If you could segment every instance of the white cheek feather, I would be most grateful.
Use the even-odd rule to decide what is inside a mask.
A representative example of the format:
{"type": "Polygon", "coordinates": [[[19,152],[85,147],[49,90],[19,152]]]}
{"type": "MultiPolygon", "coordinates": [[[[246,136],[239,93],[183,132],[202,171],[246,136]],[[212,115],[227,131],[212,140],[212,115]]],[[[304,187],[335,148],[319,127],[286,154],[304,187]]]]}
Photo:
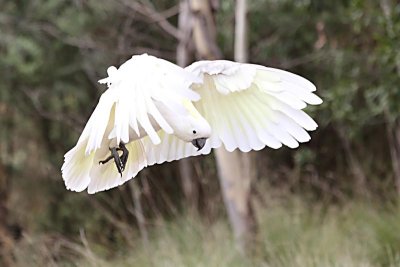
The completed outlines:
{"type": "Polygon", "coordinates": [[[194,106],[191,101],[185,99],[181,101],[183,105],[186,109],[189,115],[193,117],[195,119],[200,120],[202,117],[199,112],[198,112],[194,106]]]}

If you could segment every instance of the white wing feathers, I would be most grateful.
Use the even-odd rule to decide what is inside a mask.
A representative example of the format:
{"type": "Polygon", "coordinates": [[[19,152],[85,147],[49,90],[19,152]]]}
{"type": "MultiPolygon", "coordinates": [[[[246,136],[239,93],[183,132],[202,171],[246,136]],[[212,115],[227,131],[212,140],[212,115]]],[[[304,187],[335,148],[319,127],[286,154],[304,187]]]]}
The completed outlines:
{"type": "Polygon", "coordinates": [[[146,153],[147,162],[148,166],[156,164],[160,164],[164,162],[169,162],[192,156],[210,153],[211,147],[206,145],[201,151],[197,151],[197,150],[191,143],[183,141],[175,136],[166,133],[161,130],[160,129],[159,133],[161,140],[162,138],[161,144],[157,145],[152,144],[148,137],[141,139],[146,153]]]}
{"type": "Polygon", "coordinates": [[[129,159],[126,164],[125,169],[121,176],[116,170],[115,162],[111,162],[111,164],[96,164],[101,160],[102,160],[110,155],[108,148],[101,148],[94,158],[94,163],[89,174],[90,178],[91,178],[89,183],[87,186],[89,194],[95,193],[101,191],[107,190],[123,184],[124,183],[137,175],[140,170],[147,166],[146,154],[143,145],[141,141],[135,140],[126,145],[126,147],[129,151],[129,159]]]}
{"type": "Polygon", "coordinates": [[[237,148],[244,152],[261,149],[266,145],[275,149],[285,145],[292,148],[297,147],[299,142],[306,142],[310,140],[310,136],[304,129],[311,131],[317,129],[317,124],[302,109],[309,104],[315,105],[322,103],[321,99],[312,93],[316,88],[311,82],[295,74],[281,70],[250,64],[243,64],[221,60],[217,61],[199,61],[185,68],[203,79],[203,83],[193,85],[192,88],[200,94],[201,100],[193,104],[210,124],[214,132],[209,140],[212,148],[220,147],[221,141],[229,152],[237,148]]]}
{"type": "Polygon", "coordinates": [[[62,176],[64,180],[66,188],[70,190],[79,192],[85,190],[90,182],[90,178],[89,173],[93,164],[94,153],[87,155],[85,152],[85,146],[84,142],[78,142],[76,146],[67,152],[64,156],[64,163],[61,169],[62,171],[62,176]]]}
{"type": "Polygon", "coordinates": [[[221,60],[215,61],[199,61],[192,64],[185,69],[189,71],[194,74],[198,77],[202,79],[204,84],[204,74],[213,75],[214,77],[218,77],[218,79],[214,79],[215,89],[220,93],[225,95],[230,93],[247,89],[253,81],[256,74],[256,69],[252,65],[248,64],[241,64],[229,61],[221,60]]]}
{"type": "Polygon", "coordinates": [[[118,92],[115,90],[108,90],[104,92],[100,98],[99,102],[88,121],[78,141],[78,145],[82,142],[86,142],[85,153],[88,155],[92,151],[100,148],[104,133],[108,124],[111,114],[111,110],[115,103],[118,99],[118,92]]]}
{"type": "Polygon", "coordinates": [[[98,82],[108,84],[108,88],[101,97],[98,104],[87,123],[75,147],[65,154],[62,175],[67,188],[76,191],[81,191],[88,187],[89,194],[104,190],[120,185],[137,174],[143,167],[147,166],[147,158],[143,143],[138,139],[146,137],[152,145],[160,144],[161,140],[157,133],[159,130],[168,134],[173,134],[173,130],[158,109],[156,103],[160,102],[177,114],[186,113],[183,101],[195,101],[199,99],[199,95],[189,88],[192,83],[201,81],[196,76],[180,67],[167,61],[143,54],[139,56],[134,56],[118,68],[112,67],[108,69],[108,77],[98,82]],[[116,147],[121,141],[127,144],[129,152],[129,159],[122,176],[118,173],[114,163],[99,165],[99,161],[107,158],[110,154],[109,147],[116,147]]]}
{"type": "Polygon", "coordinates": [[[109,77],[98,81],[101,83],[107,83],[109,88],[102,96],[99,103],[85,128],[80,140],[89,137],[86,149],[87,154],[99,148],[104,134],[111,108],[115,105],[115,113],[114,126],[108,136],[109,140],[115,138],[116,143],[122,142],[128,143],[131,139],[133,133],[137,138],[148,135],[154,144],[158,144],[162,141],[156,133],[158,129],[153,126],[152,119],[156,122],[158,126],[166,132],[172,134],[173,130],[160,113],[155,104],[155,100],[161,102],[176,112],[181,113],[186,112],[182,102],[183,98],[191,101],[195,101],[199,99],[199,95],[190,89],[190,85],[194,82],[199,80],[195,76],[181,68],[167,61],[144,54],[139,56],[134,56],[129,60],[122,64],[118,70],[114,67],[110,67],[108,70],[109,77]]]}
{"type": "Polygon", "coordinates": [[[65,154],[65,159],[62,168],[62,174],[67,188],[74,191],[81,191],[87,188],[89,193],[106,190],[122,184],[136,175],[144,167],[195,155],[208,154],[212,148],[218,148],[223,144],[228,151],[238,148],[242,151],[259,150],[267,146],[276,149],[284,145],[295,149],[300,143],[310,141],[309,131],[315,130],[318,124],[302,110],[308,105],[317,105],[323,102],[313,92],[317,89],[311,82],[295,74],[281,70],[252,64],[242,64],[229,61],[199,61],[183,69],[167,61],[143,54],[139,56],[134,56],[118,68],[112,67],[108,69],[108,77],[98,82],[107,84],[109,88],[102,95],[98,104],[85,127],[75,147],[65,154]],[[189,100],[211,127],[212,133],[202,150],[198,151],[190,142],[181,141],[174,133],[171,118],[177,118],[181,115],[188,116],[188,110],[186,104],[189,100]],[[129,152],[129,158],[121,177],[114,163],[97,164],[110,155],[109,147],[116,147],[122,140],[129,152]],[[157,108],[164,106],[176,113],[170,114],[167,121],[162,109],[157,108]]]}

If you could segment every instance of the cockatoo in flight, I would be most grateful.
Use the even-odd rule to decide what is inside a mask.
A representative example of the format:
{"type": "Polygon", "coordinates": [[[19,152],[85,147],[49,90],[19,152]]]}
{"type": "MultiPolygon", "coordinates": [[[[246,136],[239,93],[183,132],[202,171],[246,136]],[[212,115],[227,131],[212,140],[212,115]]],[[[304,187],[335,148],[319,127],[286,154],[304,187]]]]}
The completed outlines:
{"type": "Polygon", "coordinates": [[[238,149],[244,152],[261,149],[266,146],[276,149],[284,145],[294,149],[301,143],[309,141],[310,137],[307,131],[315,130],[317,126],[313,119],[302,110],[309,104],[314,105],[322,104],[322,100],[312,92],[317,89],[311,82],[297,75],[283,70],[252,64],[243,64],[225,60],[197,61],[185,69],[165,60],[145,54],[133,56],[118,68],[113,66],[108,68],[108,77],[98,83],[107,84],[108,88],[101,96],[98,104],[87,123],[75,147],[65,154],[62,175],[67,189],[74,191],[82,191],[87,188],[89,193],[95,193],[121,185],[138,174],[144,167],[202,154],[209,154],[212,148],[218,148],[223,144],[226,150],[231,151],[238,149]]]}

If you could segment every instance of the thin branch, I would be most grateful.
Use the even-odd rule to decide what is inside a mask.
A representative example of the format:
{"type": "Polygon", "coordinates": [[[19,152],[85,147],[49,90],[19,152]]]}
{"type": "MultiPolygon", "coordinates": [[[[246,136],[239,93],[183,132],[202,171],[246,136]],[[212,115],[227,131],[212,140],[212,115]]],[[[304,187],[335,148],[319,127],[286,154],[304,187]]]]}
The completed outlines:
{"type": "Polygon", "coordinates": [[[179,40],[181,38],[181,34],[179,30],[166,19],[174,12],[169,11],[171,10],[170,9],[166,10],[169,12],[159,12],[148,6],[137,2],[122,0],[118,1],[123,5],[140,14],[145,17],[149,18],[150,19],[150,23],[156,23],[162,29],[167,33],[179,40]]]}
{"type": "Polygon", "coordinates": [[[134,204],[134,214],[138,223],[139,229],[144,247],[148,249],[149,241],[148,232],[146,226],[146,221],[143,212],[141,200],[141,193],[139,187],[138,189],[139,184],[137,183],[131,183],[133,182],[129,183],[129,186],[134,204]]]}
{"type": "MultiPolygon", "coordinates": [[[[167,19],[174,16],[179,14],[180,10],[179,4],[158,13],[162,16],[163,19],[167,19]]],[[[160,21],[156,20],[154,20],[150,22],[154,22],[157,23],[160,21]]]]}
{"type": "MultiPolygon", "coordinates": [[[[80,235],[81,242],[82,242],[85,253],[84,253],[88,259],[89,257],[91,261],[91,262],[95,262],[98,263],[97,257],[96,256],[93,252],[89,245],[89,243],[86,237],[86,235],[84,229],[81,228],[79,231],[80,235]]],[[[81,248],[80,251],[82,251],[83,250],[81,248]]],[[[82,253],[84,252],[80,252],[82,253]]]]}
{"type": "Polygon", "coordinates": [[[29,27],[33,27],[40,30],[61,41],[72,46],[74,46],[83,49],[99,49],[99,45],[95,41],[90,38],[86,36],[80,36],[79,38],[68,36],[64,36],[64,34],[55,26],[51,24],[47,23],[32,23],[34,24],[29,27]]]}
{"type": "Polygon", "coordinates": [[[125,223],[118,218],[98,201],[94,198],[88,196],[87,198],[94,208],[100,212],[108,221],[123,233],[123,236],[127,242],[127,243],[132,245],[133,240],[131,239],[132,235],[131,234],[129,224],[125,223]]]}
{"type": "Polygon", "coordinates": [[[29,99],[33,107],[38,114],[42,117],[51,120],[55,121],[60,122],[69,126],[77,132],[81,132],[82,131],[82,127],[84,123],[83,121],[79,121],[66,116],[65,114],[61,114],[47,111],[39,104],[38,97],[38,92],[33,90],[21,89],[22,92],[26,95],[27,99],[29,99]]]}
{"type": "Polygon", "coordinates": [[[283,61],[279,66],[285,69],[289,69],[302,65],[324,58],[328,58],[330,55],[331,54],[325,51],[326,52],[319,52],[307,54],[301,57],[290,60],[283,61]]]}

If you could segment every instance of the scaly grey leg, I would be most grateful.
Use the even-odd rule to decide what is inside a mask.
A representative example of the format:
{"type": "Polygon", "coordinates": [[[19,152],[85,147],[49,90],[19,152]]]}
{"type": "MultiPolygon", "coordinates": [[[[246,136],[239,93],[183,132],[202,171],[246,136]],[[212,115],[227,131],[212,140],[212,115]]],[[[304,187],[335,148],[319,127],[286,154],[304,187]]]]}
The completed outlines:
{"type": "Polygon", "coordinates": [[[111,154],[111,155],[104,160],[100,161],[99,160],[99,164],[104,164],[108,162],[112,159],[114,159],[115,164],[119,173],[121,176],[122,178],[122,172],[125,166],[125,165],[122,164],[121,157],[120,159],[118,152],[116,151],[121,149],[115,147],[114,148],[110,148],[111,154]]]}
{"type": "Polygon", "coordinates": [[[110,148],[111,154],[111,155],[104,160],[100,161],[99,160],[99,164],[104,164],[108,162],[112,159],[114,159],[115,164],[119,173],[121,176],[122,178],[122,173],[124,170],[125,169],[129,154],[129,152],[126,147],[124,143],[120,142],[119,147],[110,148]],[[122,151],[122,155],[120,156],[119,157],[118,151],[122,151]]]}

